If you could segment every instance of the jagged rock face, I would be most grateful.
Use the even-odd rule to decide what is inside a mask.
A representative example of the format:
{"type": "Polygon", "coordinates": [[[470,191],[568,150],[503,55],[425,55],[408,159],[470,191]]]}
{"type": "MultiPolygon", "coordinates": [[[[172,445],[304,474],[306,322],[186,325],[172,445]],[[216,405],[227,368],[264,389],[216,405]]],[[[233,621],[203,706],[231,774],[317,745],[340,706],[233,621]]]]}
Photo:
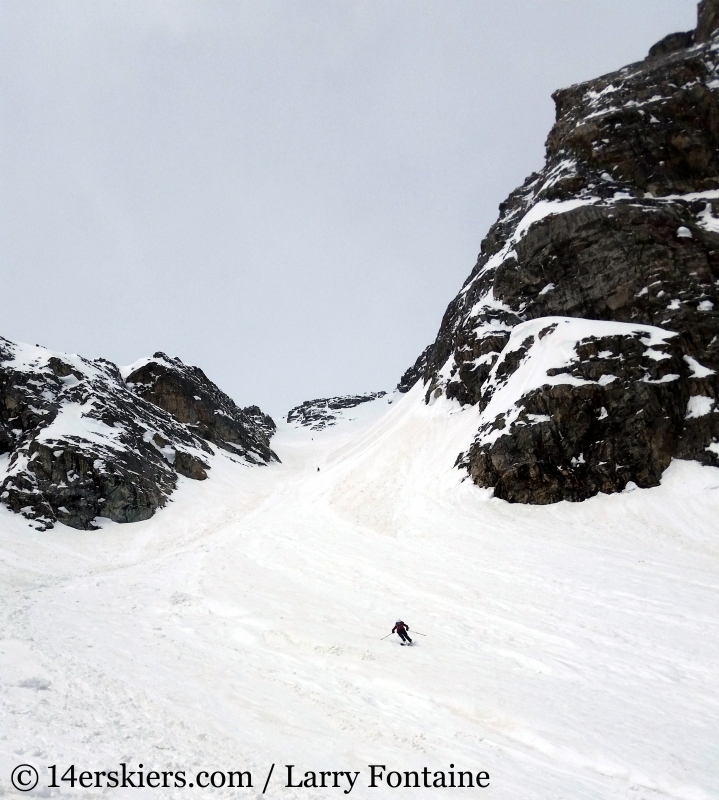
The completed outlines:
{"type": "Polygon", "coordinates": [[[545,318],[517,325],[483,387],[480,405],[484,421],[472,446],[462,460],[477,484],[495,487],[495,496],[515,502],[551,503],[560,500],[582,500],[599,492],[621,491],[630,480],[641,487],[656,485],[680,439],[687,402],[687,379],[691,366],[684,361],[677,335],[655,327],[565,318],[545,318]]]}
{"type": "MultiPolygon", "coordinates": [[[[672,346],[697,366],[679,371],[675,396],[684,403],[678,428],[661,440],[663,449],[645,475],[621,469],[610,480],[583,468],[567,483],[545,477],[566,467],[566,452],[548,447],[549,427],[539,427],[535,433],[513,428],[488,450],[477,444],[465,462],[477,484],[496,487],[499,495],[524,502],[543,502],[621,489],[628,479],[642,485],[654,484],[671,457],[691,458],[719,466],[719,378],[719,49],[719,0],[702,3],[699,30],[665,38],[646,60],[604,77],[554,93],[558,119],[548,138],[546,164],[500,205],[500,217],[484,240],[476,266],[444,316],[437,339],[404,376],[398,388],[405,391],[421,378],[426,386],[426,399],[443,394],[482,407],[496,365],[505,361],[514,329],[528,321],[557,316],[646,325],[677,333],[672,346]],[[546,475],[534,481],[520,477],[541,463],[546,475]],[[587,491],[570,487],[584,480],[587,491]]],[[[586,388],[552,388],[542,401],[558,420],[567,409],[594,408],[595,395],[586,388]]],[[[615,465],[627,464],[619,432],[612,450],[615,465]]],[[[647,390],[637,385],[629,394],[640,396],[647,390]]],[[[627,437],[634,422],[628,415],[625,421],[627,437]]],[[[536,397],[515,400],[537,404],[541,391],[536,397]]],[[[592,427],[587,436],[600,436],[602,430],[592,427]]],[[[639,453],[638,446],[627,444],[625,450],[639,453]]]]}
{"type": "Polygon", "coordinates": [[[704,43],[709,42],[716,33],[719,28],[719,0],[701,0],[698,7],[698,25],[695,34],[695,41],[698,43],[704,43]]]}
{"type": "Polygon", "coordinates": [[[396,388],[399,392],[404,393],[408,392],[419,380],[423,378],[427,365],[428,361],[433,350],[433,345],[428,345],[416,360],[414,364],[404,372],[396,388]]]}
{"type": "MultiPolygon", "coordinates": [[[[58,520],[74,528],[93,529],[98,516],[121,522],[132,522],[148,518],[164,505],[177,484],[177,474],[200,480],[205,479],[213,450],[203,437],[156,405],[127,388],[119,369],[105,359],[89,360],[73,355],[55,354],[39,346],[19,345],[0,338],[0,501],[15,512],[21,513],[40,529],[50,528],[58,520]]],[[[265,436],[250,423],[255,438],[265,436]]],[[[251,451],[247,460],[258,461],[257,452],[251,451]]]]}
{"type": "Polygon", "coordinates": [[[669,34],[650,48],[648,58],[653,58],[663,56],[673,52],[687,48],[694,44],[695,38],[695,31],[680,32],[669,34]]]}
{"type": "Polygon", "coordinates": [[[150,359],[146,359],[132,366],[125,376],[126,384],[134,393],[164,410],[199,436],[228,451],[242,456],[252,463],[265,463],[278,460],[276,454],[269,448],[269,439],[274,430],[274,422],[257,407],[251,407],[251,414],[245,413],[197,367],[188,366],[176,358],[170,358],[163,353],[158,352],[150,359]]]}
{"type": "Polygon", "coordinates": [[[287,415],[287,421],[318,431],[334,425],[343,417],[345,412],[358,406],[386,396],[386,391],[353,396],[344,396],[307,401],[289,411],[287,415]]]}
{"type": "Polygon", "coordinates": [[[276,425],[271,416],[265,413],[257,406],[253,405],[242,409],[243,414],[253,422],[258,431],[262,432],[268,444],[277,430],[276,425]]]}

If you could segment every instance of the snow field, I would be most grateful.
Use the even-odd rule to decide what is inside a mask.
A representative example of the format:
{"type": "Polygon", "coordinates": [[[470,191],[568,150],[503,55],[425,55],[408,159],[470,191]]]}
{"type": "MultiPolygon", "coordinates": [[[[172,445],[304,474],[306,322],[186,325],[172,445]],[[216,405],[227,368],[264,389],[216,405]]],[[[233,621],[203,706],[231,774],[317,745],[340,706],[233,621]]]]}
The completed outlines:
{"type": "MultiPolygon", "coordinates": [[[[251,469],[217,455],[207,482],[182,481],[170,505],[151,520],[85,533],[63,527],[39,534],[21,518],[1,510],[2,638],[0,645],[0,791],[16,796],[8,780],[13,765],[28,762],[40,768],[42,786],[49,763],[89,770],[115,769],[122,762],[148,769],[252,770],[254,790],[207,789],[212,797],[260,796],[270,763],[277,764],[266,798],[344,797],[343,789],[283,789],[284,764],[305,770],[360,770],[351,797],[394,797],[407,789],[368,789],[368,764],[386,764],[388,770],[487,770],[489,789],[413,789],[412,797],[442,797],[473,793],[506,800],[617,798],[702,800],[719,797],[719,535],[719,470],[675,461],[661,487],[543,507],[509,505],[472,486],[452,465],[478,429],[478,414],[441,398],[427,408],[418,388],[388,405],[385,398],[358,408],[355,419],[318,433],[284,425],[272,443],[283,464],[251,469]],[[400,648],[396,635],[380,642],[399,617],[408,622],[417,647],[400,648]]],[[[61,794],[86,797],[198,797],[205,793],[186,789],[63,789],[61,794]]]]}

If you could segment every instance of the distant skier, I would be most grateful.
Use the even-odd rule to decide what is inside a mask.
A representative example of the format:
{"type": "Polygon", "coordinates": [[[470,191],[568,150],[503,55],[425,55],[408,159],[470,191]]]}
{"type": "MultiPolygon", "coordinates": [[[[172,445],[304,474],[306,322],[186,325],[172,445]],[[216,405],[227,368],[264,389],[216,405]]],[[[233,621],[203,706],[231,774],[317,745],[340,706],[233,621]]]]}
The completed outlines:
{"type": "Polygon", "coordinates": [[[408,633],[409,627],[402,620],[398,620],[393,628],[392,633],[397,633],[402,640],[403,645],[405,643],[412,644],[413,640],[409,637],[408,633]]]}

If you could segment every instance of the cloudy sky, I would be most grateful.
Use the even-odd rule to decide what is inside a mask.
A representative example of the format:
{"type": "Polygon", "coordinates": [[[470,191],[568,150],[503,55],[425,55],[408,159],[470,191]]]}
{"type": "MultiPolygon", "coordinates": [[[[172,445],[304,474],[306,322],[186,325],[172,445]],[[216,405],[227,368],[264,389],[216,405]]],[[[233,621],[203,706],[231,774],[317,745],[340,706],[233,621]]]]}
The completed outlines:
{"type": "Polygon", "coordinates": [[[670,31],[694,28],[696,0],[172,0],[0,0],[0,335],[126,364],[160,349],[199,366],[241,404],[257,403],[277,416],[304,399],[391,387],[436,333],[442,314],[474,264],[481,240],[505,196],[543,161],[543,142],[553,121],[552,91],[643,58],[650,45],[670,31]]]}

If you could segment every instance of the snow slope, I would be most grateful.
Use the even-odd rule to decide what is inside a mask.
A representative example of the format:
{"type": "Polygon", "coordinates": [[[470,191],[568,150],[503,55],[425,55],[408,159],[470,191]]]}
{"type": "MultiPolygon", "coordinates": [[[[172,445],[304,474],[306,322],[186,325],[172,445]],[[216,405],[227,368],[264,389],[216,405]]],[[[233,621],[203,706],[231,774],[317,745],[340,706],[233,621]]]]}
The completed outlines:
{"type": "MultiPolygon", "coordinates": [[[[414,798],[474,794],[506,800],[615,798],[704,800],[719,797],[719,469],[674,461],[660,487],[550,506],[508,505],[463,479],[452,463],[478,430],[477,410],[441,399],[425,407],[420,386],[388,405],[385,399],[357,409],[357,418],[320,433],[284,426],[272,443],[282,462],[257,471],[216,455],[209,480],[198,483],[183,478],[167,509],[148,521],[84,532],[61,526],[41,534],[20,518],[0,508],[2,642],[0,646],[0,791],[16,796],[8,781],[13,765],[30,762],[41,770],[35,795],[48,796],[46,765],[108,771],[123,762],[159,770],[252,770],[253,790],[206,789],[214,797],[259,797],[271,763],[276,763],[267,798],[341,797],[344,789],[283,788],[286,763],[305,770],[360,771],[351,797],[389,797],[407,790],[367,787],[370,763],[397,770],[487,770],[489,789],[413,789],[414,798]],[[399,647],[396,636],[381,641],[399,616],[423,634],[414,648],[399,647]]],[[[198,789],[63,789],[61,795],[81,797],[200,797],[198,789]]]]}

